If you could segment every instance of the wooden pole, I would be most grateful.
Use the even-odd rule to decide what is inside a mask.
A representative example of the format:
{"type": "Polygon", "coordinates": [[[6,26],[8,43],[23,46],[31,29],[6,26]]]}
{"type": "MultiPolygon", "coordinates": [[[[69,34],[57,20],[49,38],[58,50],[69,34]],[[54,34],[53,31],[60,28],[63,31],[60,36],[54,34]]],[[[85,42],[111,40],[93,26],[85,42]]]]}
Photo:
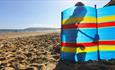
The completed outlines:
{"type": "Polygon", "coordinates": [[[60,37],[62,42],[62,38],[63,30],[62,24],[63,26],[63,12],[61,12],[61,34],[60,37]]]}
{"type": "Polygon", "coordinates": [[[100,61],[100,56],[99,45],[99,41],[98,28],[98,16],[97,12],[98,14],[97,10],[97,6],[95,4],[96,14],[96,35],[95,40],[96,38],[97,49],[98,61],[100,61]]]}

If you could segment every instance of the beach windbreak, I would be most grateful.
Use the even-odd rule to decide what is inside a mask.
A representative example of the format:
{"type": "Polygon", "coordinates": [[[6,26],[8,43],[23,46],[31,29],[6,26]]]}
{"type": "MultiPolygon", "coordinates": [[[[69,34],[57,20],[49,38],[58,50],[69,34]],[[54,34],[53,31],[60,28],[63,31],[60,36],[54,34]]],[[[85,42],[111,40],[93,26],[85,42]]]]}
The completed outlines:
{"type": "Polygon", "coordinates": [[[102,59],[106,60],[113,59],[115,58],[115,6],[110,6],[97,9],[92,7],[86,6],[75,6],[61,12],[61,59],[64,60],[73,61],[75,62],[80,61],[97,60],[102,59]]]}

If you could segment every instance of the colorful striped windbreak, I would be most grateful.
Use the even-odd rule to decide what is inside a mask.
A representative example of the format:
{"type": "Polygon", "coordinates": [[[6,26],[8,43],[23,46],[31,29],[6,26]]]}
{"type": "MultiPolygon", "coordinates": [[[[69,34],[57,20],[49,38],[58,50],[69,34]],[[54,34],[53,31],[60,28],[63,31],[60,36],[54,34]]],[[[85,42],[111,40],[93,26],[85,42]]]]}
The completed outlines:
{"type": "Polygon", "coordinates": [[[62,15],[61,32],[61,58],[62,60],[75,61],[73,62],[82,61],[80,62],[85,61],[91,60],[106,59],[104,60],[114,59],[115,57],[115,6],[111,6],[97,9],[91,7],[85,6],[76,6],[71,8],[70,8],[63,11],[61,17],[62,15]]]}

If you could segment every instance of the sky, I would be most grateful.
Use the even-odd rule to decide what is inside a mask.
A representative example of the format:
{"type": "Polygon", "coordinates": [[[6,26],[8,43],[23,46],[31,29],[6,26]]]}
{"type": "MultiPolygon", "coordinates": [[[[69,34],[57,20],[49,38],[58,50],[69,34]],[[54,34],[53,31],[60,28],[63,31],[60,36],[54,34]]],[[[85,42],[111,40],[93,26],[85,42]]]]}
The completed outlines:
{"type": "Polygon", "coordinates": [[[22,29],[30,27],[43,27],[60,28],[61,26],[61,11],[62,11],[68,8],[72,7],[79,1],[83,2],[85,5],[94,7],[95,3],[99,9],[100,8],[102,7],[110,1],[111,0],[0,0],[0,29],[22,29]]]}

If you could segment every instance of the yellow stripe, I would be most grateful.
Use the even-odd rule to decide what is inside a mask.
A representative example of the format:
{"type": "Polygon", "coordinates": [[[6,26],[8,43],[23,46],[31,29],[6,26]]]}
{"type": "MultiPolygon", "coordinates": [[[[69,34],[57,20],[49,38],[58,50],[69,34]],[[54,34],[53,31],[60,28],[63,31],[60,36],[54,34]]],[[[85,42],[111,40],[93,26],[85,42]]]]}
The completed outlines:
{"type": "Polygon", "coordinates": [[[115,45],[100,45],[99,48],[101,51],[115,51],[115,45]]]}
{"type": "Polygon", "coordinates": [[[92,17],[85,17],[83,18],[74,18],[66,19],[62,20],[62,24],[65,25],[66,24],[79,23],[96,23],[96,18],[92,17]]]}
{"type": "MultiPolygon", "coordinates": [[[[87,17],[81,18],[82,17],[78,18],[74,18],[66,19],[62,20],[62,25],[76,23],[80,23],[78,22],[83,23],[96,23],[96,18],[92,17],[87,17]]],[[[102,17],[98,18],[98,22],[101,23],[106,22],[110,22],[115,21],[115,14],[114,16],[110,16],[102,17]]]]}
{"type": "MultiPolygon", "coordinates": [[[[88,47],[82,48],[78,47],[80,48],[74,48],[66,47],[62,47],[61,50],[63,52],[68,52],[77,53],[88,52],[86,53],[90,52],[94,52],[97,51],[97,46],[91,46],[93,47],[88,47]]],[[[99,48],[100,51],[115,51],[115,45],[100,45],[99,48]]]]}
{"type": "Polygon", "coordinates": [[[100,23],[104,22],[108,22],[115,21],[115,16],[108,16],[104,17],[98,18],[98,22],[100,23]]]}
{"type": "Polygon", "coordinates": [[[92,46],[92,47],[78,48],[74,48],[66,47],[62,47],[61,50],[63,52],[71,52],[75,53],[88,52],[93,52],[97,51],[97,47],[96,46],[92,46]]]}

